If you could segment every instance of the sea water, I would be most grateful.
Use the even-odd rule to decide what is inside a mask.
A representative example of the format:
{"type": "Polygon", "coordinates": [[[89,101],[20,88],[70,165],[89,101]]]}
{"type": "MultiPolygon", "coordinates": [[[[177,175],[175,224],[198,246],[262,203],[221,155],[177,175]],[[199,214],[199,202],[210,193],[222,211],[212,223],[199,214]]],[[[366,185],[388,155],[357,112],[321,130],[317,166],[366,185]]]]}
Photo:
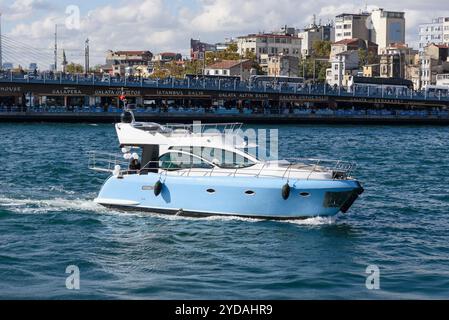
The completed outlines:
{"type": "Polygon", "coordinates": [[[117,152],[118,144],[113,125],[65,124],[0,124],[0,299],[240,299],[381,299],[414,298],[432,299],[449,298],[449,127],[379,126],[272,126],[268,129],[279,129],[279,152],[282,157],[320,158],[356,161],[358,165],[356,175],[366,190],[347,215],[340,215],[335,219],[316,218],[297,222],[278,222],[253,219],[210,217],[199,219],[137,213],[124,213],[103,208],[92,202],[107,176],[87,170],[89,151],[117,152]],[[79,291],[67,286],[68,266],[79,268],[79,291]],[[378,274],[367,273],[373,266],[378,268],[378,274]],[[369,286],[374,276],[379,286],[369,286]]]}

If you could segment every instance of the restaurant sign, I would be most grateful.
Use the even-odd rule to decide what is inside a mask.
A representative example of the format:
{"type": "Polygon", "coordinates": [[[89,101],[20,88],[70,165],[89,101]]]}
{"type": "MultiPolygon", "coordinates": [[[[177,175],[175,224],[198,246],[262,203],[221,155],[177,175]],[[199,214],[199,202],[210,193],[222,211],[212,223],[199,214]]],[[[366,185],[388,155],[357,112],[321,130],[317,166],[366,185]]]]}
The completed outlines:
{"type": "Polygon", "coordinates": [[[0,86],[0,94],[15,94],[20,93],[22,92],[22,88],[20,87],[2,86],[0,86]]]}
{"type": "Polygon", "coordinates": [[[51,94],[53,95],[70,96],[81,96],[85,94],[82,91],[82,90],[75,88],[65,87],[61,89],[56,89],[52,90],[51,94]]]}
{"type": "Polygon", "coordinates": [[[123,90],[119,88],[116,88],[112,89],[101,89],[95,90],[94,95],[97,96],[120,96],[123,94],[126,96],[140,96],[142,95],[140,90],[137,90],[125,89],[122,91],[123,90]]]}

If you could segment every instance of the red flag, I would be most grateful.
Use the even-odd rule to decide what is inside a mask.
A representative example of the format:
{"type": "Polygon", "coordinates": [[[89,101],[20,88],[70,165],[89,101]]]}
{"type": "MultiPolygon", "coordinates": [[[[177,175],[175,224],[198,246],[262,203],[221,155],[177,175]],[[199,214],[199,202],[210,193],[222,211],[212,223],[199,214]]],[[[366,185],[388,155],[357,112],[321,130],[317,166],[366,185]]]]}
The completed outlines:
{"type": "Polygon", "coordinates": [[[125,95],[121,95],[120,98],[121,101],[123,101],[127,98],[126,97],[125,95]]]}

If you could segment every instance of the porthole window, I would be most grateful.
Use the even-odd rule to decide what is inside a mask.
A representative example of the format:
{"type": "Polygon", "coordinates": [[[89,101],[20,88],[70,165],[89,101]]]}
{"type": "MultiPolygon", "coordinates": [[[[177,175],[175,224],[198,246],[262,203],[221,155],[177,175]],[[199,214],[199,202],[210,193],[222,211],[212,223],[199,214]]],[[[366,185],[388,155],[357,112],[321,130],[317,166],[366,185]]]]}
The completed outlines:
{"type": "Polygon", "coordinates": [[[306,192],[301,192],[300,195],[302,197],[309,197],[310,195],[310,193],[306,192]]]}
{"type": "Polygon", "coordinates": [[[255,194],[255,192],[251,190],[249,190],[244,193],[247,195],[254,196],[255,194]]]}
{"type": "Polygon", "coordinates": [[[216,192],[215,189],[207,189],[207,192],[210,194],[214,194],[216,192]]]}

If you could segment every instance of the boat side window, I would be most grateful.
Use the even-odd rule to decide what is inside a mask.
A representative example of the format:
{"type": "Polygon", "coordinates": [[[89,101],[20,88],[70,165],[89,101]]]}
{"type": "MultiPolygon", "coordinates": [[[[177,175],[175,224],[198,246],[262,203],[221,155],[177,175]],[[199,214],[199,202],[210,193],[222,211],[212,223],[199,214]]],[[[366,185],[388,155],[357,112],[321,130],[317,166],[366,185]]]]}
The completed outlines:
{"type": "Polygon", "coordinates": [[[176,150],[190,153],[195,155],[221,168],[228,169],[236,169],[250,167],[256,164],[249,159],[239,154],[229,151],[217,148],[205,147],[195,147],[189,146],[187,147],[171,147],[170,150],[176,150]]]}
{"type": "Polygon", "coordinates": [[[159,168],[165,170],[169,171],[173,171],[187,169],[211,169],[214,167],[202,159],[187,153],[181,152],[175,152],[171,151],[163,155],[159,159],[159,168]]]}

